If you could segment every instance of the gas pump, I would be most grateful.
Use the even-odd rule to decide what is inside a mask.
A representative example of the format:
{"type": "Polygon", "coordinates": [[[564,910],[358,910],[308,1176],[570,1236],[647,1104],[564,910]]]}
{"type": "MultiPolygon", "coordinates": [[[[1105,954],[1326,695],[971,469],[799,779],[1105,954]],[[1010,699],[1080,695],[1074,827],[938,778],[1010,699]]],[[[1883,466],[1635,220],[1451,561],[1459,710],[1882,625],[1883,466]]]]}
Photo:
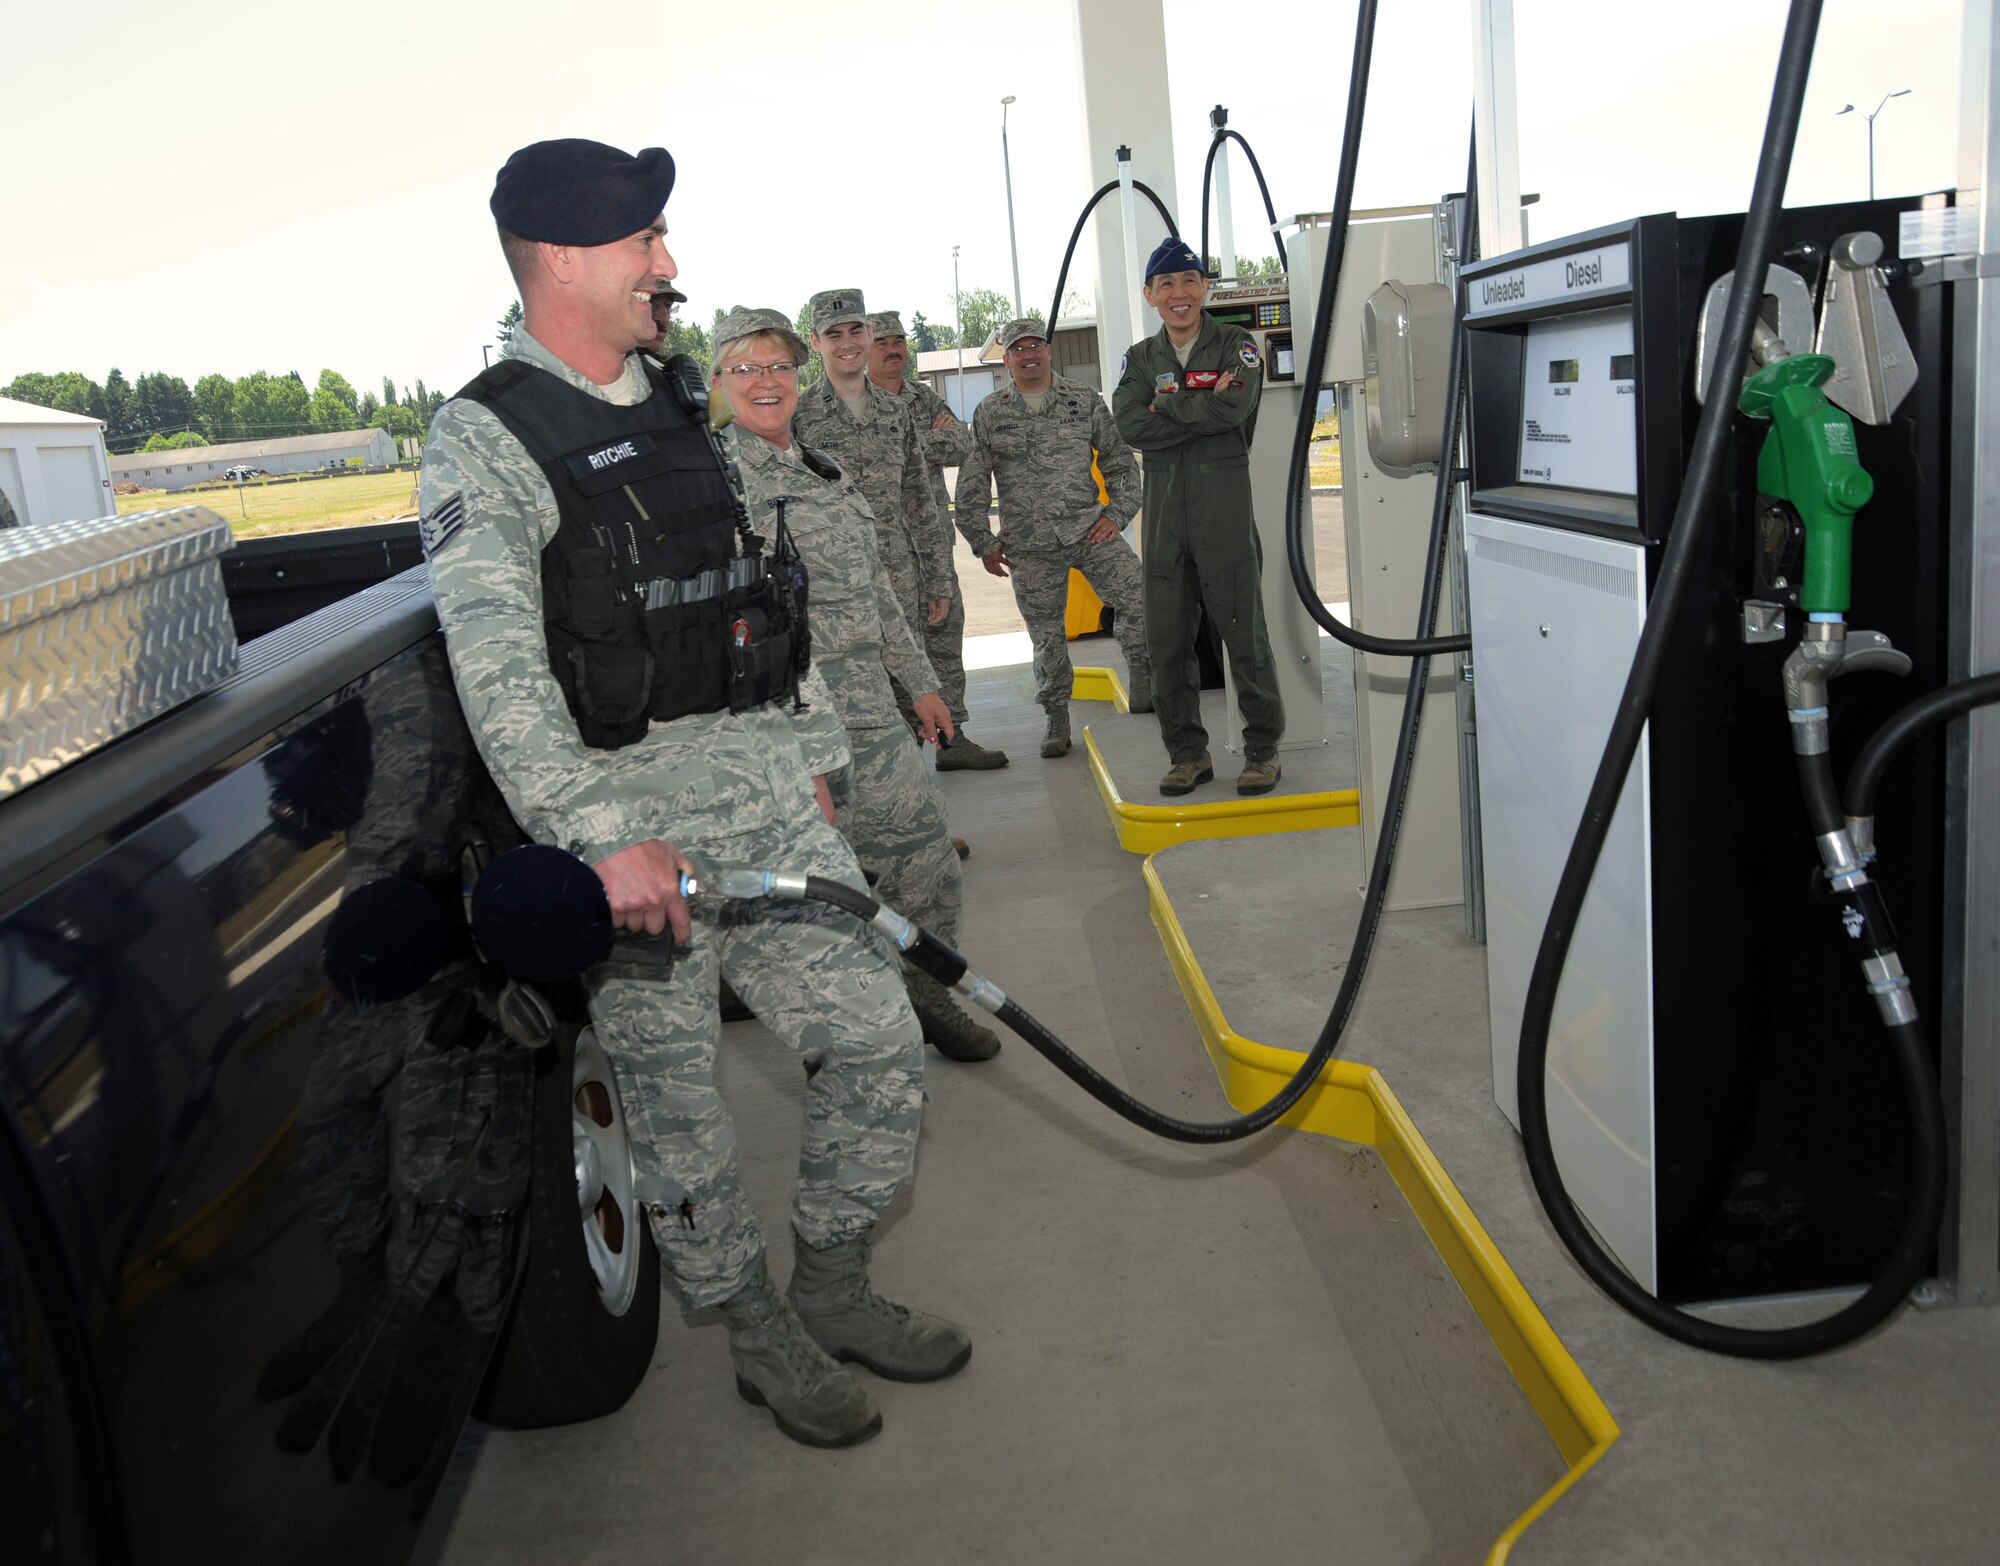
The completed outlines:
{"type": "MultiPolygon", "coordinates": [[[[1881,1032],[1898,1005],[1938,1016],[1943,975],[1945,768],[1938,736],[1915,742],[1874,822],[1905,942],[1868,974],[1882,1016],[1857,989],[1841,862],[1825,840],[1842,817],[1828,778],[1911,693],[1945,683],[1948,651],[1949,298],[1884,253],[1909,213],[1947,201],[1935,196],[1783,213],[1749,362],[1723,381],[1742,410],[1717,506],[1670,633],[1658,692],[1573,935],[1548,1041],[1548,1132],[1567,1187],[1591,1229],[1645,1291],[1666,1302],[1712,1301],[1853,1286],[1881,1273],[1911,1204],[1914,1161],[1903,1082],[1881,1032]],[[1868,632],[1846,628],[1850,580],[1860,583],[1868,632]],[[1828,725],[1827,684],[1839,676],[1839,724],[1828,725]]],[[[1743,218],[1655,215],[1465,267],[1470,456],[1467,562],[1478,669],[1481,797],[1495,1098],[1517,1125],[1515,1053],[1541,930],[1638,642],[1674,513],[1743,218]]]]}

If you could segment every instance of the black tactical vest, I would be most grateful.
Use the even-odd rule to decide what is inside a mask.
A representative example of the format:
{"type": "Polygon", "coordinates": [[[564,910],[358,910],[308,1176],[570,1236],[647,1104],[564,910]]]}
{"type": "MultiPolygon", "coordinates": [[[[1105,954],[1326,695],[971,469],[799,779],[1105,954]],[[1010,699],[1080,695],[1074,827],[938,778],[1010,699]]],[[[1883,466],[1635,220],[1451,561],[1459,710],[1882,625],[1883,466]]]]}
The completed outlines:
{"type": "Polygon", "coordinates": [[[785,536],[767,558],[698,409],[699,377],[679,388],[659,367],[644,359],[652,395],[634,407],[612,405],[523,360],[507,360],[484,371],[457,394],[489,408],[539,465],[559,505],[561,525],[541,555],[541,581],[550,664],[587,746],[609,749],[635,743],[651,724],[698,712],[735,711],[793,696],[808,661],[804,570],[785,536]]]}

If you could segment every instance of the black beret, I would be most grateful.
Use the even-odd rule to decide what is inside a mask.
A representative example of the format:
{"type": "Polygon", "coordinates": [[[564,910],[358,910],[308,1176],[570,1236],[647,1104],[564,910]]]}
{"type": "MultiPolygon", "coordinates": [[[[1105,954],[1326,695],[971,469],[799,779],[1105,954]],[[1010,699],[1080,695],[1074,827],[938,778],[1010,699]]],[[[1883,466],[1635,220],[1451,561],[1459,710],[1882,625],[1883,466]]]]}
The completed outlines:
{"type": "Polygon", "coordinates": [[[635,156],[596,141],[570,138],[538,142],[514,152],[497,175],[489,206],[497,223],[512,234],[531,241],[588,246],[610,243],[647,227],[662,213],[675,179],[675,164],[665,148],[646,148],[635,156]]]}

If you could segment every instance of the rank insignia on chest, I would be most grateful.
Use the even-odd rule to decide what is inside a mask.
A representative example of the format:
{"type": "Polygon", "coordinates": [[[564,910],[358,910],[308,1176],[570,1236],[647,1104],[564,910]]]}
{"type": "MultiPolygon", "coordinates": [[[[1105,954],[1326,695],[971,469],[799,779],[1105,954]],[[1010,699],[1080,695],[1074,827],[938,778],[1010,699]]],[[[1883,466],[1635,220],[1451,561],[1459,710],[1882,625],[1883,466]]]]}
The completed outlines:
{"type": "Polygon", "coordinates": [[[420,539],[426,556],[433,556],[460,531],[465,519],[462,492],[455,491],[420,519],[419,527],[420,539]]]}
{"type": "Polygon", "coordinates": [[[1173,393],[1179,390],[1178,377],[1172,372],[1163,372],[1156,375],[1154,384],[1156,393],[1173,393]]]}
{"type": "Polygon", "coordinates": [[[1253,342],[1245,341],[1239,345],[1238,356],[1241,362],[1245,367],[1253,369],[1257,368],[1259,364],[1259,355],[1253,342]]]}
{"type": "Polygon", "coordinates": [[[1186,379],[1187,389],[1191,391],[1202,390],[1213,390],[1220,378],[1220,371],[1188,371],[1186,379]]]}

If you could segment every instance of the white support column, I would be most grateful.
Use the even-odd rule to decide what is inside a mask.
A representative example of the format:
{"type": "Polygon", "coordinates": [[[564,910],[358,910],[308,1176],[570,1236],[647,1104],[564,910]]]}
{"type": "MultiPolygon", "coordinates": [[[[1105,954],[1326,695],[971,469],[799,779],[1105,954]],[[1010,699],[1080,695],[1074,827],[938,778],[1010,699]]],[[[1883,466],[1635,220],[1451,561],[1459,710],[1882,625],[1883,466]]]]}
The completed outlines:
{"type": "MultiPolygon", "coordinates": [[[[1134,177],[1154,190],[1184,228],[1186,223],[1177,201],[1162,0],[1073,0],[1072,11],[1083,103],[1090,188],[1075,193],[1071,213],[1093,192],[1118,177],[1117,148],[1131,147],[1134,177]]],[[[1125,275],[1125,244],[1116,196],[1099,203],[1092,222],[1096,254],[1095,287],[1103,393],[1109,398],[1130,342],[1130,323],[1141,280],[1125,275]]],[[[1168,233],[1150,201],[1137,199],[1134,246],[1142,262],[1168,233]]],[[[1158,330],[1158,317],[1139,300],[1144,333],[1158,330]]]]}
{"type": "MultiPolygon", "coordinates": [[[[1945,1295],[1959,1304],[2000,1304],[2000,709],[1985,708],[1952,726],[1947,748],[1946,867],[1946,966],[1942,1015],[1936,1024],[1954,1167],[1939,1254],[1939,1277],[1945,1295]]],[[[2000,405],[2000,201],[1992,200],[2000,174],[2000,35],[1994,27],[1993,0],[1967,0],[1964,7],[1958,203],[1979,213],[1975,232],[1961,235],[1953,274],[1954,347],[1950,677],[1955,681],[2000,670],[2000,450],[1989,437],[1995,408],[2000,405]]]]}
{"type": "Polygon", "coordinates": [[[1474,106],[1478,188],[1480,254],[1491,257],[1521,248],[1524,242],[1521,214],[1517,101],[1514,55],[1513,0],[1471,0],[1474,47],[1474,106]]]}

